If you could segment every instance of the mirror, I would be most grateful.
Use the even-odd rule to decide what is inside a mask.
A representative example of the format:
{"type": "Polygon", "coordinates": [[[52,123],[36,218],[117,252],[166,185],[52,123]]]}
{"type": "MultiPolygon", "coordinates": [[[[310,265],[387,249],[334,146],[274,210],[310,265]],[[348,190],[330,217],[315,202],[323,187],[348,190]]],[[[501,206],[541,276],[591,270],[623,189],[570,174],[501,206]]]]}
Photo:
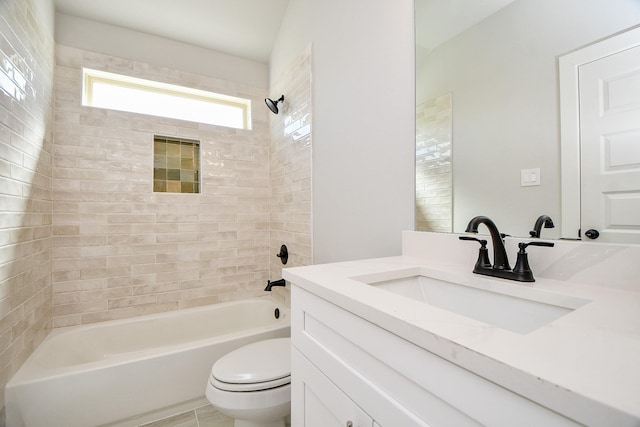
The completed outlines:
{"type": "MultiPolygon", "coordinates": [[[[417,126],[421,126],[426,110],[430,114],[427,138],[423,129],[416,131],[417,139],[429,140],[437,149],[430,148],[429,158],[437,162],[430,169],[445,169],[439,183],[448,180],[450,205],[446,204],[446,189],[429,187],[432,194],[444,195],[444,202],[429,204],[438,208],[441,216],[449,212],[449,219],[437,224],[419,222],[425,212],[417,212],[417,230],[463,232],[469,220],[476,215],[490,216],[504,233],[516,236],[528,236],[539,216],[545,214],[553,218],[556,228],[543,230],[541,238],[559,238],[561,219],[560,161],[560,130],[558,80],[558,57],[634,26],[640,21],[640,2],[635,0],[495,0],[479,2],[475,0],[416,0],[416,84],[417,126]],[[445,149],[448,129],[449,150],[445,149]],[[451,174],[446,177],[447,162],[451,174]]],[[[426,150],[424,144],[417,147],[417,161],[421,161],[426,150]]],[[[422,168],[416,165],[417,175],[422,168]]]]}

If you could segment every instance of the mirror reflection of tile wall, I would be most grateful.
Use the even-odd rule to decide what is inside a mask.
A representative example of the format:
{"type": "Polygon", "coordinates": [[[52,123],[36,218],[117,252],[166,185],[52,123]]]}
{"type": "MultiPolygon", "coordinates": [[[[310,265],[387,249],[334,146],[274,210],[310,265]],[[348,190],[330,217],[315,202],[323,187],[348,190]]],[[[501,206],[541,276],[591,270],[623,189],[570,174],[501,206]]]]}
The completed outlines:
{"type": "Polygon", "coordinates": [[[416,107],[416,231],[452,232],[452,156],[452,100],[451,93],[444,95],[425,102],[416,107]]]}
{"type": "Polygon", "coordinates": [[[191,193],[199,193],[199,141],[156,136],[154,138],[154,192],[191,193]]]}

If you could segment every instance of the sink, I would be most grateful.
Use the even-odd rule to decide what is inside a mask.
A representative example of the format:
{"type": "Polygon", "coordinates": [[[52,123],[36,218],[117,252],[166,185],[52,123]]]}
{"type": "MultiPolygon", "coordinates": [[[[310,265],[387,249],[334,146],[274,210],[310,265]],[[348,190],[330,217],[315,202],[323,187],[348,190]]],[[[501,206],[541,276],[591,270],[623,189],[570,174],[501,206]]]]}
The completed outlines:
{"type": "Polygon", "coordinates": [[[474,285],[468,283],[462,284],[436,278],[415,272],[411,272],[404,276],[382,279],[374,277],[357,279],[377,288],[473,319],[518,333],[525,334],[535,330],[571,312],[590,301],[586,299],[540,291],[520,285],[505,284],[492,280],[482,279],[474,285]]]}

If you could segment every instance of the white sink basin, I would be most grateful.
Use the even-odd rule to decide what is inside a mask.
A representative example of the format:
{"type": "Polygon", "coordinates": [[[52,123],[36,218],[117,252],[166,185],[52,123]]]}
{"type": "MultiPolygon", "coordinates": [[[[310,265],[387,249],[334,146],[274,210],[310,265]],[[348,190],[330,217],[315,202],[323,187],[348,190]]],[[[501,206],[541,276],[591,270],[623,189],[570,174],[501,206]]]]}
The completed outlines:
{"type": "Polygon", "coordinates": [[[478,281],[476,285],[455,283],[412,272],[408,275],[391,279],[386,278],[378,280],[374,277],[357,279],[377,288],[464,316],[495,326],[515,332],[525,334],[537,329],[575,310],[590,301],[580,298],[538,291],[520,284],[508,285],[486,279],[478,281]]]}

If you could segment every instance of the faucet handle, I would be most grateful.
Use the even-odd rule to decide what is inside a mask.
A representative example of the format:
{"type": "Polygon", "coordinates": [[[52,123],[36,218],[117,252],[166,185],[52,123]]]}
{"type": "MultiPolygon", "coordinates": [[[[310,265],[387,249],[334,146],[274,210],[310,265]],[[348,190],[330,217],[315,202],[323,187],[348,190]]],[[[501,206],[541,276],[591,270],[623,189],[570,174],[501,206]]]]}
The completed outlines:
{"type": "Polygon", "coordinates": [[[480,245],[486,245],[487,241],[482,239],[474,238],[476,237],[466,236],[459,236],[459,240],[463,240],[476,241],[480,243],[482,244],[480,245]]]}
{"type": "Polygon", "coordinates": [[[554,247],[554,243],[553,242],[535,241],[534,241],[526,243],[522,242],[518,244],[519,248],[520,248],[520,252],[524,252],[525,248],[528,246],[539,246],[550,247],[554,247]]]}
{"type": "Polygon", "coordinates": [[[553,247],[555,243],[551,242],[537,241],[533,241],[528,243],[521,242],[518,244],[519,250],[517,256],[517,260],[513,272],[518,278],[517,280],[527,282],[534,282],[535,280],[528,261],[528,255],[525,250],[527,246],[536,246],[553,247]]]}
{"type": "Polygon", "coordinates": [[[478,242],[481,246],[479,250],[478,259],[474,267],[474,270],[478,269],[487,268],[493,268],[489,259],[488,250],[486,246],[487,244],[487,240],[477,238],[468,236],[459,236],[459,240],[463,240],[474,241],[478,242]]]}

